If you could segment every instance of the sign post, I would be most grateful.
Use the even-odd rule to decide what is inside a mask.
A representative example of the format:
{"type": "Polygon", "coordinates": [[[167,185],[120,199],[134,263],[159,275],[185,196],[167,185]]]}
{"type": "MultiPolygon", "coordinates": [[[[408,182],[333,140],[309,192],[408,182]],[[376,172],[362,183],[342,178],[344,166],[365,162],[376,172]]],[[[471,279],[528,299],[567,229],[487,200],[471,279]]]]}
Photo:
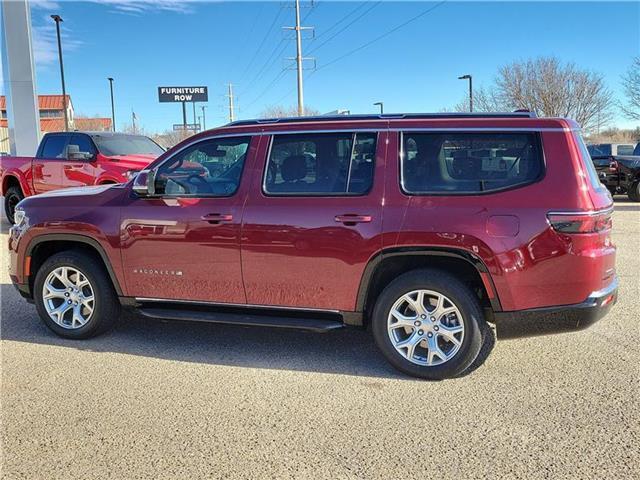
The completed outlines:
{"type": "Polygon", "coordinates": [[[160,103],[182,103],[182,124],[184,130],[189,130],[187,122],[186,106],[186,102],[192,102],[194,107],[194,118],[195,116],[195,102],[208,102],[208,88],[205,86],[193,86],[191,87],[158,87],[158,98],[160,103]]]}

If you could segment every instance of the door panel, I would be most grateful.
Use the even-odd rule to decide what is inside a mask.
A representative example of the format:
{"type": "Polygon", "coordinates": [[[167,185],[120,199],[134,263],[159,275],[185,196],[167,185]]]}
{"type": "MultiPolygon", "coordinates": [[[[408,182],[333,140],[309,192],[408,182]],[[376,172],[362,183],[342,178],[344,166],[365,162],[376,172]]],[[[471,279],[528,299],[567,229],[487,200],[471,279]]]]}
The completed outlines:
{"type": "Polygon", "coordinates": [[[128,296],[139,297],[244,304],[246,300],[242,279],[239,242],[243,203],[250,183],[251,169],[245,167],[252,160],[260,138],[242,137],[251,144],[244,154],[230,153],[225,157],[220,156],[221,147],[214,145],[213,150],[196,146],[212,140],[197,143],[195,148],[203,148],[194,154],[187,147],[183,161],[167,175],[161,170],[181,154],[177,154],[160,167],[158,175],[165,193],[162,198],[139,198],[133,195],[122,211],[121,232],[122,253],[128,296]],[[231,192],[231,186],[235,180],[237,189],[231,192]],[[213,196],[224,195],[216,190],[230,192],[227,196],[213,196]],[[240,165],[240,171],[233,170],[240,165]]]}
{"type": "MultiPolygon", "coordinates": [[[[73,187],[91,185],[94,183],[96,172],[95,161],[87,160],[82,161],[65,159],[61,169],[61,178],[62,184],[66,187],[73,187]]],[[[67,145],[66,150],[69,150],[69,146],[73,145],[77,146],[79,152],[86,152],[94,155],[95,160],[97,152],[93,143],[89,136],[84,134],[73,134],[67,145]]]]}
{"type": "Polygon", "coordinates": [[[318,171],[310,173],[303,168],[303,158],[308,165],[314,163],[320,152],[296,154],[301,166],[287,166],[285,159],[279,167],[285,170],[275,171],[272,163],[266,166],[267,151],[275,152],[269,137],[265,137],[260,149],[252,187],[245,206],[242,230],[242,263],[248,304],[350,311],[354,310],[360,281],[367,262],[381,247],[382,209],[387,132],[378,134],[376,151],[371,155],[374,159],[372,187],[363,195],[301,196],[300,189],[309,189],[308,183],[318,182],[318,171]],[[263,179],[277,190],[298,189],[294,196],[266,196],[262,190],[263,179]],[[264,177],[265,167],[270,172],[264,177]]]}
{"type": "Polygon", "coordinates": [[[34,189],[36,193],[41,193],[61,188],[63,187],[62,176],[62,165],[65,161],[66,145],[70,135],[58,134],[51,134],[46,137],[41,153],[40,151],[40,157],[33,159],[33,179],[34,189]]]}

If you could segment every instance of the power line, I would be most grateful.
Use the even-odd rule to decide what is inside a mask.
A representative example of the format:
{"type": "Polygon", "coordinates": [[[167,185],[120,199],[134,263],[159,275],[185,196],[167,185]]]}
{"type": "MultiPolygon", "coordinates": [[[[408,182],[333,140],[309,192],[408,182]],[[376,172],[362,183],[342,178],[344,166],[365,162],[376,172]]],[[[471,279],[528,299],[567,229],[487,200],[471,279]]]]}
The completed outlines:
{"type": "Polygon", "coordinates": [[[425,10],[397,26],[373,39],[350,51],[316,68],[316,69],[313,73],[323,69],[365,48],[394,33],[404,27],[434,10],[448,1],[449,0],[443,0],[435,5],[425,10]]]}
{"type": "Polygon", "coordinates": [[[282,8],[279,8],[277,13],[267,32],[260,43],[258,47],[241,76],[243,80],[250,68],[253,64],[258,54],[264,45],[267,39],[271,33],[282,12],[282,8]]]}
{"type": "Polygon", "coordinates": [[[378,1],[346,25],[326,40],[320,44],[311,49],[309,53],[313,53],[328,43],[332,40],[337,36],[346,30],[352,25],[358,21],[363,17],[382,3],[381,1],[378,1]]]}
{"type": "Polygon", "coordinates": [[[321,33],[315,37],[315,40],[319,39],[326,35],[345,21],[359,10],[367,6],[367,3],[361,3],[341,19],[336,22],[326,30],[321,33]]]}
{"type": "MultiPolygon", "coordinates": [[[[285,38],[282,38],[272,51],[254,77],[247,83],[247,87],[241,93],[247,91],[261,75],[263,73],[268,70],[268,67],[273,65],[271,62],[273,59],[279,57],[284,51],[288,44],[285,42],[285,38]]],[[[304,23],[317,7],[314,3],[312,6],[307,12],[303,18],[301,23],[304,23]]],[[[276,82],[271,82],[270,85],[272,85],[276,82]]]]}

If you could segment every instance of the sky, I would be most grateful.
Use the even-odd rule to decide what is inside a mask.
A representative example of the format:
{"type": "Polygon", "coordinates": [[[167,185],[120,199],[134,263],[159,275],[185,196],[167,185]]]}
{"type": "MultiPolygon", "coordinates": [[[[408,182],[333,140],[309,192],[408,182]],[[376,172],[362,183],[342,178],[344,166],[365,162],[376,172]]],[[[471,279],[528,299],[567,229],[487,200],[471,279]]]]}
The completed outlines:
{"type": "MultiPolygon", "coordinates": [[[[315,28],[303,34],[303,55],[315,58],[305,62],[304,83],[305,105],[324,113],[344,108],[356,114],[377,112],[374,102],[382,101],[386,112],[429,112],[447,110],[466,98],[467,83],[456,78],[463,74],[472,74],[476,86],[490,85],[500,65],[532,57],[554,55],[562,60],[602,74],[617,100],[624,99],[620,78],[640,51],[640,2],[436,2],[346,2],[319,0],[302,3],[303,24],[315,28]]],[[[227,122],[227,83],[234,83],[238,118],[254,118],[270,105],[296,106],[296,76],[289,59],[296,54],[293,33],[282,28],[296,23],[292,1],[246,2],[217,2],[162,0],[107,0],[80,2],[45,0],[31,0],[31,11],[38,94],[61,93],[54,22],[48,16],[55,13],[63,17],[62,36],[67,93],[71,95],[76,115],[111,116],[108,77],[114,77],[117,128],[131,122],[131,111],[135,112],[138,124],[149,132],[163,132],[182,122],[181,104],[158,103],[157,86],[207,86],[210,93],[206,111],[207,129],[227,122]]],[[[626,128],[639,126],[617,111],[613,125],[626,128]]]]}

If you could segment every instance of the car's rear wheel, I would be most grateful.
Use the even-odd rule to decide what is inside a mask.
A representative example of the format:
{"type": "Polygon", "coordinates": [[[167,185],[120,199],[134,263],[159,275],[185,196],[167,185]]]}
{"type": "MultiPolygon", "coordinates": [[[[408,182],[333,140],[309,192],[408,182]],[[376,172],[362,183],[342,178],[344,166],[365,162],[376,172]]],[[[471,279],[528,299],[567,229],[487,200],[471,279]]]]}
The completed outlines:
{"type": "Polygon", "coordinates": [[[635,181],[631,186],[628,192],[628,196],[630,200],[636,202],[640,202],[640,181],[635,181]]]}
{"type": "Polygon", "coordinates": [[[39,315],[47,327],[62,337],[76,339],[92,337],[109,329],[119,316],[120,305],[110,280],[101,263],[90,255],[76,251],[66,251],[54,255],[47,260],[37,272],[34,287],[34,297],[39,315]]]}
{"type": "Polygon", "coordinates": [[[484,320],[478,300],[472,291],[455,277],[436,269],[424,269],[410,272],[399,277],[387,286],[377,300],[372,317],[372,327],[376,343],[390,363],[400,371],[419,378],[438,380],[457,376],[470,366],[479,354],[482,344],[481,324],[484,320]]]}
{"type": "Polygon", "coordinates": [[[15,224],[15,209],[18,204],[24,197],[22,190],[17,186],[13,186],[8,188],[5,194],[4,199],[5,213],[8,220],[11,224],[15,224]]]}

